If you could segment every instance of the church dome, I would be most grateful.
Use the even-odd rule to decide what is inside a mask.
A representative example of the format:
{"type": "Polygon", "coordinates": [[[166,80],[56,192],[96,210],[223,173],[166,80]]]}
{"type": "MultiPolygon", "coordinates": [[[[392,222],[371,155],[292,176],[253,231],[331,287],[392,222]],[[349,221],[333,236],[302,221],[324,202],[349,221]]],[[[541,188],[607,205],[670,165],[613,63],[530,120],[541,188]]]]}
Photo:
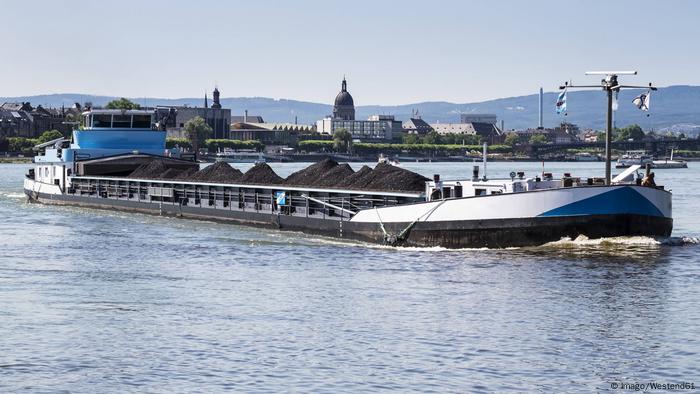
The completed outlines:
{"type": "Polygon", "coordinates": [[[354,102],[352,97],[349,92],[345,91],[340,91],[342,92],[339,92],[335,99],[335,105],[338,106],[354,106],[354,102]]]}
{"type": "Polygon", "coordinates": [[[341,90],[336,97],[335,100],[333,112],[333,119],[354,120],[355,118],[354,100],[350,94],[347,90],[347,83],[345,79],[342,80],[341,90]]]}

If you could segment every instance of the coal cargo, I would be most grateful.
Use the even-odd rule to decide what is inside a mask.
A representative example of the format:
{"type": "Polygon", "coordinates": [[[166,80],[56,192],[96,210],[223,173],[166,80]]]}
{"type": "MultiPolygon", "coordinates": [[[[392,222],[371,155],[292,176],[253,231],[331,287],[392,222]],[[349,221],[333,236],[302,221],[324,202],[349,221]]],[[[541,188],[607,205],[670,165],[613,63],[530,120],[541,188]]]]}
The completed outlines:
{"type": "Polygon", "coordinates": [[[129,175],[130,178],[151,179],[169,179],[195,182],[216,183],[271,185],[286,185],[300,187],[334,188],[358,190],[389,191],[422,192],[425,188],[425,183],[429,179],[411,171],[383,163],[378,164],[374,169],[364,166],[355,173],[347,163],[341,165],[331,159],[327,158],[290,175],[286,180],[280,177],[265,163],[257,164],[250,169],[245,174],[224,162],[217,162],[198,171],[194,167],[186,170],[168,167],[167,163],[163,160],[153,160],[140,166],[129,175]]]}
{"type": "Polygon", "coordinates": [[[360,180],[365,179],[372,173],[372,168],[368,167],[369,166],[363,165],[358,171],[344,179],[340,180],[335,186],[336,187],[346,189],[352,189],[355,184],[360,182],[360,180]]]}
{"type": "Polygon", "coordinates": [[[160,178],[162,174],[166,172],[168,168],[166,164],[163,160],[157,159],[143,164],[136,168],[129,176],[129,178],[152,179],[156,179],[160,178]]]}
{"type": "Polygon", "coordinates": [[[325,158],[325,159],[315,163],[303,169],[293,173],[287,177],[284,183],[291,186],[314,186],[324,175],[338,166],[337,162],[329,158],[325,158]]]}
{"type": "Polygon", "coordinates": [[[244,184],[278,185],[284,184],[284,178],[279,177],[270,167],[267,163],[257,163],[240,178],[239,183],[244,184]]]}
{"type": "Polygon", "coordinates": [[[325,173],[310,186],[325,187],[337,187],[337,185],[349,177],[355,174],[355,173],[348,163],[337,165],[325,173]]]}
{"type": "Polygon", "coordinates": [[[217,183],[235,183],[239,181],[243,175],[241,171],[232,167],[227,163],[223,162],[217,162],[212,164],[193,174],[187,178],[187,181],[217,183]]]}
{"type": "Polygon", "coordinates": [[[196,167],[192,167],[190,168],[185,170],[180,173],[173,178],[171,179],[182,181],[187,181],[189,177],[198,172],[197,168],[196,167]]]}
{"type": "Polygon", "coordinates": [[[372,179],[365,187],[370,190],[393,191],[403,191],[420,192],[425,190],[425,182],[431,180],[414,172],[384,163],[379,163],[372,172],[372,179]]]}
{"type": "Polygon", "coordinates": [[[192,175],[197,172],[197,168],[192,167],[187,169],[181,169],[171,168],[167,170],[162,174],[161,178],[164,179],[178,180],[179,181],[185,180],[192,175]]]}
{"type": "Polygon", "coordinates": [[[160,179],[175,179],[180,176],[181,176],[184,171],[180,169],[173,168],[169,168],[159,176],[160,179]]]}

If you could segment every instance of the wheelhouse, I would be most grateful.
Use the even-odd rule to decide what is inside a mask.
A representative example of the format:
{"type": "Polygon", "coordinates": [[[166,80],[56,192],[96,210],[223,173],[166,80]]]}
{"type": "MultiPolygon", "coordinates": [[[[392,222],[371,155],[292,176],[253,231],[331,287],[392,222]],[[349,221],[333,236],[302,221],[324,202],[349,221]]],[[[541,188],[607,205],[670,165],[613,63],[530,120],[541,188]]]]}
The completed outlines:
{"type": "Polygon", "coordinates": [[[152,111],[134,110],[107,110],[97,109],[82,113],[83,119],[84,129],[90,130],[109,129],[115,129],[124,130],[128,129],[145,130],[155,130],[155,125],[152,111]]]}

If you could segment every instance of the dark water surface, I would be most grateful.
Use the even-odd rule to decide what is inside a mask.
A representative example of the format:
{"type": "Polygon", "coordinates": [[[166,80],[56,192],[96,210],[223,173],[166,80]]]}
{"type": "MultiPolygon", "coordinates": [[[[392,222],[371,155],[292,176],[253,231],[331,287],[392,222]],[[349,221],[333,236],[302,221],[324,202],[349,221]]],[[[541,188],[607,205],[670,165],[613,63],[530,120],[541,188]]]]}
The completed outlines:
{"type": "MultiPolygon", "coordinates": [[[[290,391],[313,392],[586,392],[608,390],[612,382],[700,382],[700,245],[700,163],[692,163],[689,170],[657,170],[657,179],[674,191],[675,237],[665,243],[643,237],[602,240],[565,240],[535,248],[487,250],[398,249],[312,237],[301,234],[135,214],[27,204],[22,195],[22,177],[27,165],[0,165],[0,392],[283,392],[290,391]]],[[[407,163],[403,166],[430,176],[436,172],[447,178],[471,172],[471,164],[407,163]]],[[[599,176],[602,163],[547,163],[547,171],[599,176]]],[[[489,163],[489,174],[506,175],[512,170],[541,171],[540,163],[489,163]]],[[[306,164],[279,164],[273,166],[283,177],[306,164]]]]}

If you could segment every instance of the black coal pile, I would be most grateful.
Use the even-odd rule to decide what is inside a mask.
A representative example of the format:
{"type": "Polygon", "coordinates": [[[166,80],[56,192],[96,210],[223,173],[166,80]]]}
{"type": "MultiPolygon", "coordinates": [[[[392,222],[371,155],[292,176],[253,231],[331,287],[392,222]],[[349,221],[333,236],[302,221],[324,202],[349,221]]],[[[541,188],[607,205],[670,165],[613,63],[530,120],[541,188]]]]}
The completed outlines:
{"type": "Polygon", "coordinates": [[[313,186],[329,172],[339,166],[338,163],[330,158],[325,159],[315,163],[308,167],[293,173],[286,178],[285,183],[286,185],[295,186],[313,186]]]}
{"type": "Polygon", "coordinates": [[[197,172],[197,170],[194,166],[190,168],[185,170],[174,168],[170,168],[163,173],[160,177],[162,179],[185,180],[197,172]]]}
{"type": "Polygon", "coordinates": [[[425,190],[425,182],[431,180],[423,176],[402,168],[383,163],[379,163],[372,171],[372,181],[366,187],[371,190],[396,191],[409,191],[420,192],[425,190]]]}
{"type": "Polygon", "coordinates": [[[429,180],[421,175],[402,168],[383,163],[379,163],[374,169],[364,166],[358,171],[341,182],[336,185],[336,187],[342,187],[350,189],[359,190],[394,191],[401,191],[420,192],[425,190],[425,182],[429,180]]]}
{"type": "Polygon", "coordinates": [[[337,187],[337,185],[351,176],[355,174],[355,173],[348,163],[344,163],[346,164],[337,165],[331,169],[321,176],[318,180],[313,183],[313,186],[322,187],[337,187]]]}
{"type": "Polygon", "coordinates": [[[368,167],[367,165],[363,165],[360,170],[351,175],[350,175],[336,183],[335,187],[341,188],[360,189],[364,188],[368,184],[371,179],[369,177],[372,173],[372,168],[368,167]]]}
{"type": "Polygon", "coordinates": [[[169,169],[163,160],[155,159],[141,165],[134,170],[129,176],[129,178],[150,179],[157,179],[161,177],[163,173],[169,169]]]}
{"type": "Polygon", "coordinates": [[[278,185],[284,184],[284,179],[278,176],[270,167],[267,163],[260,163],[255,165],[250,169],[239,179],[239,183],[246,184],[278,185]]]}
{"type": "Polygon", "coordinates": [[[187,181],[199,182],[222,183],[237,183],[242,178],[243,174],[241,171],[232,167],[228,163],[222,162],[217,162],[204,168],[187,177],[187,181]]]}

